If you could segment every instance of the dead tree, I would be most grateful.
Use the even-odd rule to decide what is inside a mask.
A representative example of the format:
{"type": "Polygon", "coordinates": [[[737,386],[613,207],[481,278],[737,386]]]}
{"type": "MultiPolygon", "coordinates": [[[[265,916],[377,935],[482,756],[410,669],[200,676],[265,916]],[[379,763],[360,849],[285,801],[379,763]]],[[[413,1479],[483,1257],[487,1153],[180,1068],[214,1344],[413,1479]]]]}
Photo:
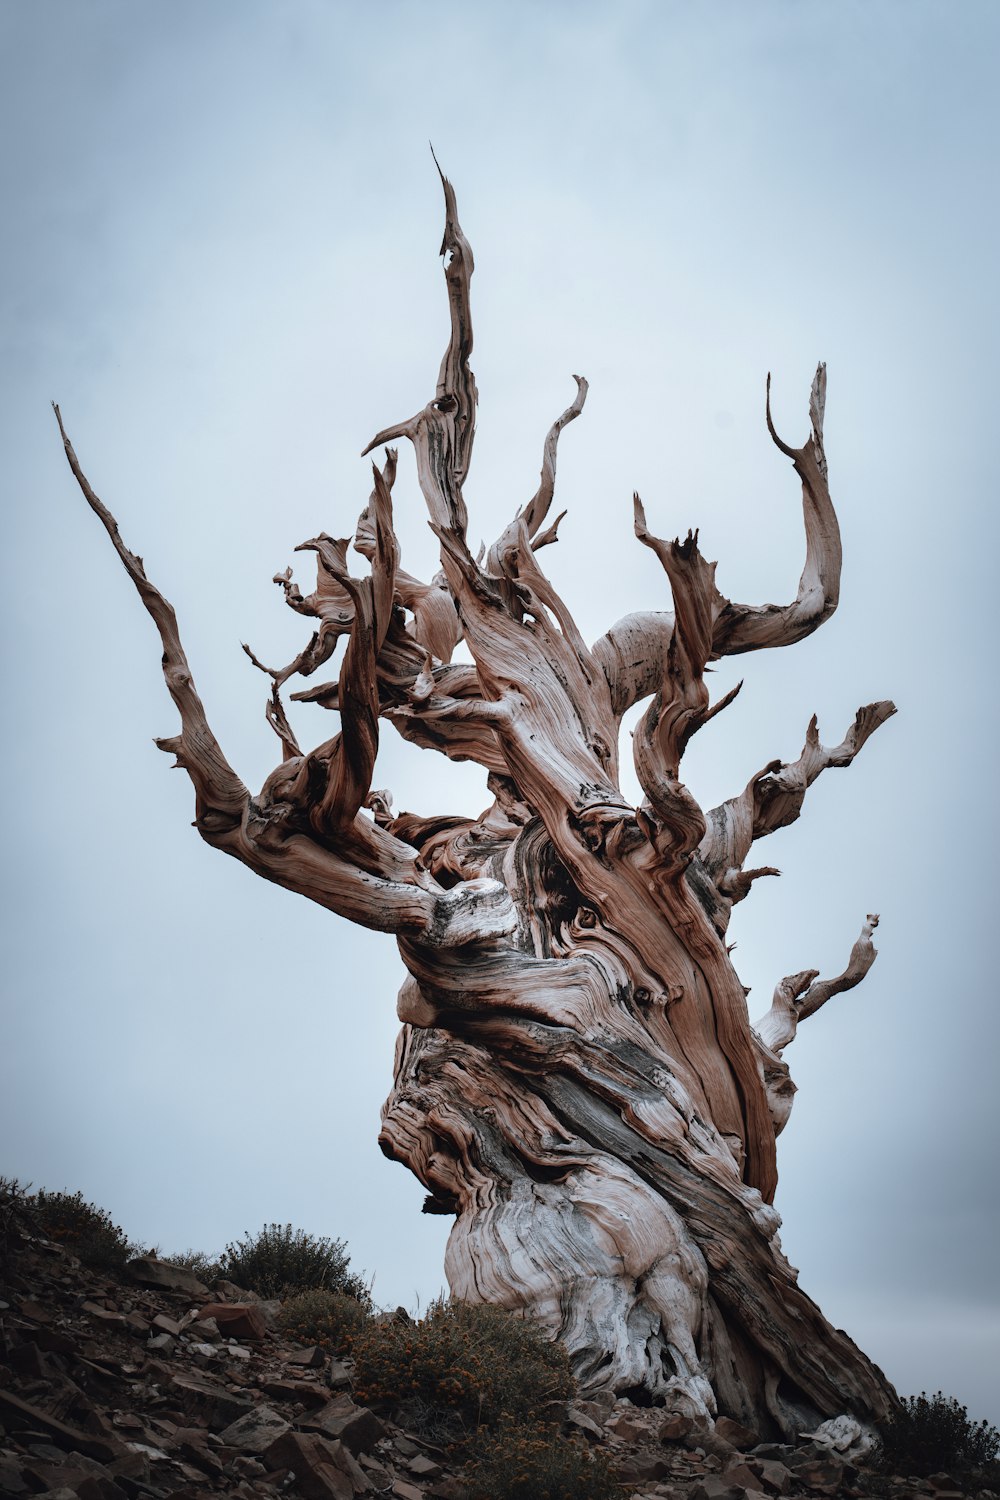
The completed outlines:
{"type": "Polygon", "coordinates": [[[352,541],[368,570],[348,571],[348,539],[321,534],[301,545],[317,555],[317,588],[303,596],[288,570],[277,577],[289,606],[316,624],[306,648],[283,669],[261,667],[272,679],[267,712],[283,756],[257,796],[248,791],[213,736],[184,654],[173,609],[120,538],[116,522],[89,485],[59,419],[70,466],[161,634],[165,680],[181,717],[180,734],[156,741],[191,777],[201,838],[260,874],[352,921],[394,934],[408,974],[397,999],[402,1027],[380,1143],[427,1187],[427,1211],[455,1215],[445,1265],[453,1293],[536,1315],[566,1344],[584,1388],[640,1389],[702,1419],[722,1411],[764,1432],[793,1433],[818,1416],[882,1417],[895,1399],[883,1376],[801,1290],[777,1240],[775,1143],[795,1094],[783,1054],[801,1021],[862,978],[875,958],[869,915],[841,976],[821,981],[812,970],[780,980],[769,1012],[754,1026],[725,940],[731,910],[772,867],[746,867],[755,842],[798,818],[808,787],[826,767],[847,765],[894,709],[888,701],[862,707],[839,745],[824,747],[813,718],[799,759],[765,764],[736,796],[705,813],[680,779],[680,761],[689,739],[736,695],[710,705],[705,667],[720,657],[794,644],[815,630],[837,607],[842,550],[823,449],[824,366],[816,371],[806,443],[794,449],[768,428],[802,480],[806,559],[795,599],[785,606],[737,604],[723,597],[693,535],[667,542],[652,534],[636,495],[635,533],[663,564],[674,611],[630,614],[589,647],[539,565],[538,550],[557,539],[550,517],[560,430],[583,410],[587,381],[547,435],[538,491],[485,555],[471,556],[463,489],[472,457],[477,391],[470,365],[472,252],[458,221],[454,191],[446,180],[443,248],[451,327],[434,397],[419,413],[380,432],[365,452],[407,437],[440,552],[441,571],[427,584],[402,571],[391,511],[397,452],[389,446],[352,541]],[[394,815],[389,794],[370,788],[382,719],[416,745],[485,766],[493,802],[480,817],[394,815]],[[301,751],[282,704],[282,685],[329,663],[342,636],[347,642],[337,678],[291,695],[339,714],[339,731],[310,752],[301,751]],[[621,716],[643,699],[649,704],[634,736],[634,761],[645,799],[635,808],[619,789],[621,716]],[[463,638],[475,665],[451,662],[463,638]]]}

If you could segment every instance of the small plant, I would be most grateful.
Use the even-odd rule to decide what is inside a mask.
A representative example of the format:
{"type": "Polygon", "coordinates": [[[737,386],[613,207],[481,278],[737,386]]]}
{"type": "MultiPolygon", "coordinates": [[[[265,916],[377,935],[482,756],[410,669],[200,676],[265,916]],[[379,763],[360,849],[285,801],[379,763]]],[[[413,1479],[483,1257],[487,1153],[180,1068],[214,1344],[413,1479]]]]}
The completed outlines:
{"type": "Polygon", "coordinates": [[[362,1278],[348,1271],[349,1261],[343,1241],[316,1237],[290,1225],[271,1223],[252,1237],[247,1231],[241,1240],[227,1245],[221,1260],[221,1274],[238,1285],[266,1297],[285,1297],[320,1288],[338,1291],[353,1298],[366,1308],[370,1307],[370,1294],[362,1278]]]}
{"type": "Polygon", "coordinates": [[[279,1327],[286,1336],[304,1345],[316,1345],[336,1355],[348,1352],[356,1335],[369,1320],[369,1313],[357,1299],[341,1292],[324,1289],[314,1289],[300,1294],[285,1302],[279,1316],[279,1327]]]}
{"type": "Polygon", "coordinates": [[[985,1421],[977,1423],[970,1421],[966,1407],[938,1392],[930,1398],[923,1392],[918,1396],[905,1397],[899,1409],[882,1428],[879,1443],[873,1455],[874,1464],[885,1473],[924,1476],[940,1472],[956,1473],[992,1463],[1000,1452],[1000,1432],[985,1421]]]}
{"type": "Polygon", "coordinates": [[[538,1326],[501,1308],[455,1301],[434,1303],[421,1323],[383,1322],[370,1324],[354,1340],[355,1388],[359,1401],[391,1407],[411,1426],[434,1441],[465,1441],[482,1426],[495,1427],[505,1415],[514,1421],[560,1421],[574,1386],[565,1349],[550,1340],[538,1326]]]}
{"type": "Polygon", "coordinates": [[[175,1254],[158,1257],[171,1265],[182,1267],[191,1271],[203,1282],[209,1285],[224,1275],[222,1266],[218,1258],[197,1250],[189,1249],[175,1254]]]}
{"type": "Polygon", "coordinates": [[[16,1178],[0,1177],[0,1277],[5,1277],[16,1252],[17,1246],[25,1237],[38,1232],[38,1226],[32,1208],[33,1201],[30,1195],[30,1184],[23,1184],[16,1178]]]}
{"type": "Polygon", "coordinates": [[[40,1232],[49,1239],[62,1245],[87,1264],[95,1268],[113,1272],[121,1271],[129,1259],[142,1253],[141,1247],[131,1242],[107,1212],[84,1199],[82,1193],[50,1192],[40,1189],[28,1202],[35,1214],[40,1232]]]}
{"type": "Polygon", "coordinates": [[[592,1455],[577,1442],[562,1439],[554,1429],[538,1429],[521,1426],[505,1420],[496,1432],[483,1432],[474,1444],[472,1456],[462,1475],[469,1486],[470,1500],[616,1500],[624,1494],[614,1473],[602,1455],[592,1455]]]}

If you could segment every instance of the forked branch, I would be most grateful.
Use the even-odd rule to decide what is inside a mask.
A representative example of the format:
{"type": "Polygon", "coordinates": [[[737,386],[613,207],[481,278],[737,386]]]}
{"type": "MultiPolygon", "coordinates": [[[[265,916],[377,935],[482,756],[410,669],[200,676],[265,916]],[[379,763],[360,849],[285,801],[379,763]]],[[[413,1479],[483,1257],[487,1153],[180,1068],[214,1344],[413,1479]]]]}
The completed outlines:
{"type": "MultiPolygon", "coordinates": [[[[835,610],[839,600],[842,553],[839,526],[830,496],[823,440],[823,425],[826,391],[826,366],[819,364],[810,392],[810,436],[801,448],[792,448],[778,436],[770,411],[770,375],[767,387],[766,418],[769,432],[780,451],[791,458],[802,483],[806,557],[795,599],[789,604],[752,606],[732,602],[717,592],[713,602],[714,617],[710,660],[756,650],[790,645],[813,633],[835,610]]],[[[593,648],[609,680],[616,712],[620,715],[655,689],[664,672],[674,628],[673,616],[666,612],[631,614],[615,624],[593,648]]]]}
{"type": "Polygon", "coordinates": [[[778,1055],[795,1037],[798,1024],[815,1013],[833,996],[858,986],[878,956],[872,938],[879,921],[878,914],[869,914],[858,938],[852,948],[846,968],[839,976],[826,980],[818,980],[818,970],[803,971],[785,978],[775,987],[771,1008],[756,1024],[754,1029],[764,1044],[778,1055]]]}
{"type": "MultiPolygon", "coordinates": [[[[341,684],[352,701],[345,713],[345,734],[303,760],[275,691],[268,716],[282,741],[285,759],[253,799],[226,759],[208,723],[180,639],[174,608],[147,578],[142,560],[123,544],[116,520],[87,481],[64,427],[58,405],[54,407],[69,466],[81,490],[106,531],[162,638],[164,678],[181,716],[181,734],[156,741],[188,774],[196,791],[196,826],[204,839],[268,879],[368,928],[409,935],[413,940],[435,948],[504,941],[518,922],[509,893],[497,880],[475,878],[446,891],[418,865],[414,851],[358,811],[368,792],[374,753],[370,736],[372,699],[367,687],[364,632],[356,623],[357,655],[342,671],[341,684]],[[301,822],[303,794],[307,805],[312,791],[321,810],[328,794],[331,804],[323,832],[339,832],[340,849],[309,836],[301,822]]],[[[370,639],[368,662],[391,607],[395,548],[387,488],[376,482],[380,503],[375,567],[363,590],[352,581],[370,639]]]]}
{"type": "Polygon", "coordinates": [[[869,737],[896,712],[895,705],[886,699],[858,709],[854,722],[839,745],[829,748],[820,743],[816,715],[810,720],[802,752],[796,762],[785,764],[778,760],[770,762],[752,777],[743,792],[707,813],[707,828],[698,851],[703,863],[716,883],[729,879],[742,868],[754,841],[794,822],[800,814],[807,789],[827,767],[848,767],[869,737]]]}

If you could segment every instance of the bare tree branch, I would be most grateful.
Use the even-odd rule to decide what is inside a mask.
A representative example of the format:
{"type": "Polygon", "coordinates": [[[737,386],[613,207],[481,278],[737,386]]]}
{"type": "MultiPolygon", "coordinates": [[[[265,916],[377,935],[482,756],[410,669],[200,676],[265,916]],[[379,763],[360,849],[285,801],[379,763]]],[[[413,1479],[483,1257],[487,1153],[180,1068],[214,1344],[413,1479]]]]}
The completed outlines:
{"type": "Polygon", "coordinates": [[[829,980],[818,980],[818,970],[809,970],[786,977],[776,986],[770,1010],[755,1024],[755,1031],[766,1046],[779,1055],[795,1037],[798,1024],[815,1013],[833,996],[858,986],[878,956],[871,937],[880,920],[877,914],[869,914],[858,938],[852,948],[848,963],[843,973],[829,980]]]}
{"type": "Polygon", "coordinates": [[[181,717],[181,736],[158,740],[158,747],[176,756],[177,764],[187,771],[196,791],[196,827],[210,841],[240,824],[250,795],[224,755],[208,723],[180,639],[174,608],[147,578],[142,559],[131,552],[122,541],[115,518],[94,491],[83,472],[62,421],[59,405],[53,405],[69,466],[90,507],[99,518],[160,635],[163,648],[162,668],[165,681],[181,717]]]}
{"type": "Polygon", "coordinates": [[[792,448],[781,440],[774,427],[770,405],[770,374],[767,383],[766,418],[769,431],[777,447],[792,460],[803,486],[803,511],[806,539],[806,557],[795,600],[787,606],[752,606],[729,604],[716,623],[713,642],[715,655],[722,656],[795,643],[811,633],[836,610],[839,598],[842,551],[839,527],[829,492],[827,465],[823,444],[823,424],[826,395],[826,365],[820,362],[811,387],[809,409],[811,429],[809,438],[801,448],[792,448]]]}
{"type": "Polygon", "coordinates": [[[841,553],[822,444],[823,367],[812,388],[810,439],[797,450],[770,433],[802,477],[807,559],[793,603],[749,608],[724,599],[692,533],[668,543],[650,534],[636,496],[635,533],[662,560],[675,613],[629,615],[591,649],[537,560],[560,524],[551,522],[559,433],[583,408],[587,382],[547,434],[538,491],[489,552],[471,556],[464,493],[476,424],[470,284],[474,261],[443,175],[450,333],[433,401],[374,440],[409,436],[443,570],[427,584],[402,571],[390,500],[398,456],[389,449],[353,538],[370,571],[356,578],[347,567],[348,540],[321,533],[301,546],[317,554],[317,588],[305,597],[288,570],[277,576],[289,608],[318,625],[304,651],[279,670],[246,653],[271,682],[267,718],[282,744],[282,762],[251,798],[211,735],[179,641],[173,610],[148,581],[64,441],[73,474],[107,530],[164,641],[164,673],[181,714],[182,734],[167,742],[194,780],[202,836],[265,878],[353,921],[395,935],[407,973],[396,1007],[404,1026],[380,1141],[425,1183],[432,1211],[456,1214],[446,1264],[453,1292],[536,1315],[567,1344],[582,1389],[636,1390],[710,1426],[719,1409],[754,1426],[764,1438],[794,1434],[814,1419],[848,1410],[879,1421],[895,1400],[884,1379],[804,1295],[778,1244],[776,1137],[787,1121],[795,1089],[781,1055],[801,1019],[862,978],[874,959],[871,916],[842,975],[822,982],[812,970],[784,979],[756,1033],[724,938],[732,906],[774,867],[744,868],[753,841],[797,818],[807,789],[825,767],[846,765],[894,707],[885,701],[862,708],[840,746],[821,746],[814,718],[798,761],[766,765],[740,794],[706,816],[679,776],[688,739],[734,699],[738,686],[711,706],[705,673],[714,657],[798,641],[836,608],[841,553]],[[372,788],[382,717],[413,743],[485,765],[492,801],[478,817],[393,812],[390,793],[372,788]],[[341,635],[349,636],[338,677],[291,695],[340,713],[340,731],[304,754],[283,707],[281,684],[330,660],[341,635]],[[635,735],[635,763],[646,798],[638,810],[621,793],[617,758],[621,713],[644,696],[652,699],[635,735]],[[474,664],[449,660],[463,637],[474,664]]]}
{"type": "Polygon", "coordinates": [[[546,518],[554,495],[559,437],[562,429],[582,412],[589,387],[585,378],[574,375],[577,386],[577,394],[572,403],[553,424],[546,437],[539,487],[523,512],[519,514],[490,550],[486,569],[497,576],[502,572],[501,558],[504,552],[519,543],[520,525],[536,550],[557,540],[557,529],[565,510],[546,531],[539,534],[539,529],[546,518]]]}
{"type": "MultiPolygon", "coordinates": [[[[766,421],[774,443],[792,461],[802,481],[806,557],[795,600],[786,606],[735,604],[716,592],[713,601],[714,625],[710,659],[796,643],[816,630],[835,610],[838,604],[842,555],[839,527],[829,492],[827,465],[823,444],[823,422],[826,392],[826,366],[819,364],[810,393],[810,435],[803,447],[795,450],[778,436],[770,412],[770,374],[767,383],[766,421]]],[[[646,612],[631,615],[616,623],[593,649],[607,675],[618,716],[655,689],[648,686],[661,676],[675,625],[670,614],[646,612]]]]}
{"type": "Polygon", "coordinates": [[[472,252],[459,223],[454,188],[441,173],[446,209],[445,229],[440,253],[444,259],[451,320],[451,335],[441,364],[435,399],[414,416],[377,434],[362,452],[363,457],[379,446],[404,435],[414,444],[418,478],[433,523],[454,529],[464,537],[467,529],[467,511],[461,491],[471,462],[478,394],[469,361],[473,345],[470,292],[474,263],[472,252]]]}
{"type": "Polygon", "coordinates": [[[848,766],[874,731],[897,711],[891,701],[881,701],[861,707],[841,744],[829,749],[820,743],[816,716],[811,718],[801,756],[794,763],[770,762],[753,776],[741,794],[707,813],[707,828],[698,853],[711,876],[717,880],[731,878],[729,872],[741,870],[754,841],[794,822],[800,814],[806,791],[825,768],[848,766]]]}

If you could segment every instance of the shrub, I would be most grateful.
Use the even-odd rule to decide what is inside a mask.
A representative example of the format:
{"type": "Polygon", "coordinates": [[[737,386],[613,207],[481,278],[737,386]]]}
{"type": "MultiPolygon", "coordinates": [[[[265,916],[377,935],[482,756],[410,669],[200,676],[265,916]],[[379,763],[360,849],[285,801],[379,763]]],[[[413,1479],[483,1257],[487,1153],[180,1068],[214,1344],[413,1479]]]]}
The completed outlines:
{"type": "Polygon", "coordinates": [[[39,1190],[29,1202],[35,1213],[41,1233],[49,1239],[61,1244],[89,1266],[108,1271],[121,1271],[129,1259],[142,1253],[142,1247],[132,1243],[107,1212],[84,1199],[82,1193],[50,1192],[39,1190]]]}
{"type": "Polygon", "coordinates": [[[191,1271],[202,1281],[208,1285],[223,1276],[223,1268],[218,1258],[196,1250],[189,1249],[176,1254],[158,1257],[168,1264],[185,1268],[191,1271]]]}
{"type": "Polygon", "coordinates": [[[421,1323],[382,1322],[369,1325],[354,1340],[355,1388],[359,1401],[393,1407],[413,1428],[441,1441],[464,1441],[481,1426],[494,1427],[505,1415],[515,1421],[529,1419],[536,1423],[561,1419],[573,1387],[567,1353],[536,1325],[498,1307],[457,1302],[434,1303],[421,1323]]]}
{"type": "Polygon", "coordinates": [[[930,1398],[923,1391],[920,1396],[904,1398],[900,1408],[881,1429],[880,1439],[873,1456],[876,1466],[888,1473],[924,1476],[939,1472],[961,1471],[991,1463],[1000,1451],[1000,1433],[985,1421],[977,1424],[969,1420],[967,1408],[938,1392],[930,1398]]]}
{"type": "Polygon", "coordinates": [[[340,1292],[322,1289],[303,1292],[284,1303],[279,1316],[279,1327],[289,1338],[306,1345],[316,1345],[335,1354],[343,1354],[349,1350],[355,1336],[368,1321],[369,1314],[356,1298],[340,1292]]]}
{"type": "Polygon", "coordinates": [[[265,1297],[284,1297],[320,1288],[342,1292],[366,1307],[370,1306],[370,1294],[362,1278],[348,1271],[349,1261],[343,1241],[316,1237],[292,1226],[270,1223],[252,1237],[247,1231],[240,1241],[228,1245],[221,1259],[221,1275],[241,1286],[265,1297]]]}
{"type": "Polygon", "coordinates": [[[476,1440],[472,1456],[462,1474],[470,1489],[470,1500],[619,1500],[623,1492],[613,1470],[602,1456],[589,1454],[578,1442],[561,1439],[556,1431],[521,1427],[505,1420],[496,1432],[485,1432],[476,1440]]]}
{"type": "Polygon", "coordinates": [[[17,1249],[23,1239],[39,1232],[36,1217],[32,1210],[33,1200],[30,1196],[30,1184],[23,1184],[16,1178],[0,1177],[0,1275],[6,1276],[17,1249]]]}

